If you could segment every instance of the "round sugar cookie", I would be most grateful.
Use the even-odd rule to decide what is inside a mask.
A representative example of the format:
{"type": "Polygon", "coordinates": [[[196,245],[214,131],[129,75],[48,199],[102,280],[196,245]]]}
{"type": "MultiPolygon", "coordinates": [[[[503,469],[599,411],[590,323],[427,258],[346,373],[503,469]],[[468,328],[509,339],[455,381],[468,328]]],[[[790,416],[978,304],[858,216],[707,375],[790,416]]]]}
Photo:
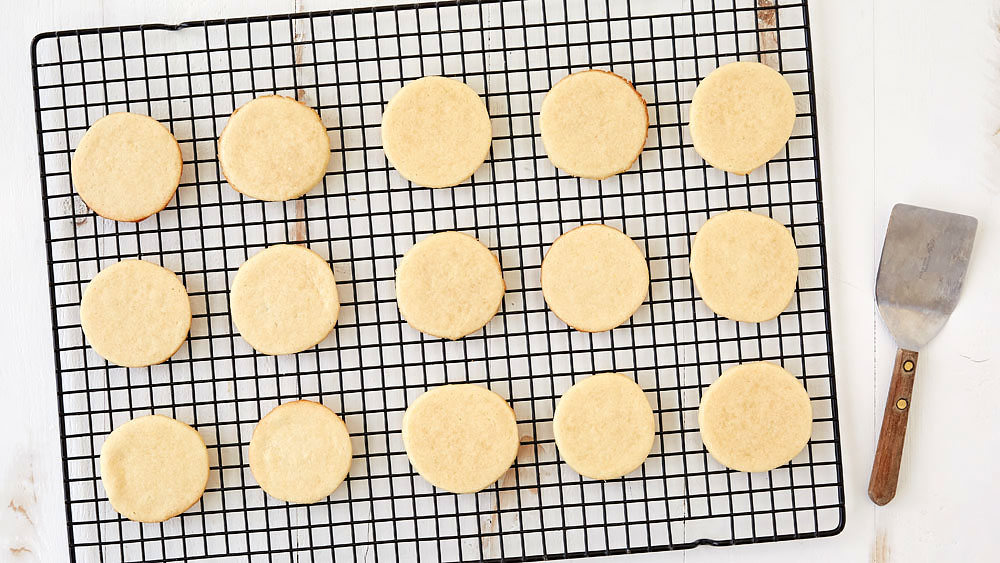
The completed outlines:
{"type": "Polygon", "coordinates": [[[654,443],[655,423],[653,411],[641,387],[633,379],[618,373],[605,373],[584,378],[563,394],[556,407],[553,420],[554,437],[559,453],[569,466],[585,477],[603,480],[621,477],[637,469],[647,458],[654,443]]]}
{"type": "Polygon", "coordinates": [[[349,474],[352,458],[352,446],[349,433],[343,420],[328,407],[314,401],[300,400],[279,405],[261,419],[254,430],[248,450],[250,468],[257,482],[266,493],[280,500],[293,503],[308,504],[316,502],[332,494],[349,474]]]}
{"type": "Polygon", "coordinates": [[[762,322],[774,318],[786,308],[793,297],[798,273],[798,254],[794,240],[788,229],[780,223],[766,216],[742,210],[733,210],[713,216],[698,231],[691,247],[690,268],[694,284],[706,305],[719,315],[739,322],[762,322]]]}
{"type": "Polygon", "coordinates": [[[498,480],[511,466],[515,460],[519,446],[518,430],[514,412],[499,395],[482,386],[470,384],[458,384],[436,387],[417,398],[405,411],[402,423],[402,437],[408,458],[418,473],[434,486],[455,493],[472,493],[482,490],[498,480]]]}
{"type": "Polygon", "coordinates": [[[735,366],[726,370],[703,394],[698,413],[699,427],[704,444],[711,455],[722,464],[737,471],[755,472],[768,471],[788,462],[796,456],[808,442],[812,429],[812,410],[809,397],[801,382],[780,366],[766,361],[735,366]]]}
{"type": "Polygon", "coordinates": [[[209,460],[207,448],[201,436],[195,429],[180,421],[161,415],[152,415],[135,418],[123,424],[110,433],[101,448],[100,459],[101,480],[112,507],[128,519],[139,522],[162,522],[185,511],[196,503],[203,494],[209,477],[209,460]]]}
{"type": "Polygon", "coordinates": [[[237,109],[230,117],[218,141],[218,160],[227,182],[237,191],[255,199],[270,201],[283,201],[300,197],[320,182],[325,175],[330,158],[331,144],[326,128],[316,111],[295,99],[278,95],[269,95],[256,98],[237,109]]]}
{"type": "Polygon", "coordinates": [[[488,156],[492,141],[491,123],[487,108],[477,93],[463,82],[439,76],[426,76],[407,84],[390,99],[382,117],[381,131],[383,147],[387,159],[403,177],[417,185],[434,188],[451,187],[464,182],[479,168],[488,156]]]}
{"type": "Polygon", "coordinates": [[[570,326],[583,332],[599,332],[613,329],[630,318],[646,298],[649,284],[649,273],[647,263],[638,245],[619,230],[602,224],[587,224],[564,233],[552,243],[541,264],[541,287],[545,301],[555,315],[570,326]]]}
{"type": "Polygon", "coordinates": [[[499,262],[486,246],[470,235],[453,231],[434,234],[422,240],[405,253],[396,271],[396,290],[397,302],[401,315],[414,329],[433,336],[454,340],[481,329],[498,311],[503,299],[505,287],[499,262]]]}
{"type": "Polygon", "coordinates": [[[163,209],[175,195],[181,176],[182,158],[178,143],[172,134],[163,124],[145,115],[123,112],[109,114],[99,119],[88,129],[75,150],[71,164],[71,173],[73,185],[84,203],[100,216],[119,221],[138,222],[163,209]]]}
{"type": "Polygon", "coordinates": [[[599,70],[587,70],[568,75],[555,84],[544,98],[540,113],[541,138],[546,152],[553,165],[573,176],[600,180],[628,170],[638,158],[646,142],[649,122],[645,100],[626,79],[610,72],[599,70]]]}
{"type": "Polygon", "coordinates": [[[87,341],[99,355],[114,364],[126,367],[142,367],[160,363],[170,358],[184,342],[190,329],[192,317],[189,297],[179,278],[170,270],[143,260],[124,260],[100,271],[87,286],[80,304],[81,325],[87,341]]]}
{"type": "Polygon", "coordinates": [[[304,246],[283,244],[269,247],[250,258],[239,268],[231,287],[231,313],[234,324],[242,337],[258,352],[269,355],[292,354],[315,346],[331,332],[337,322],[340,304],[334,275],[328,263],[316,253],[304,246]]]}
{"type": "Polygon", "coordinates": [[[741,61],[727,64],[716,69],[703,79],[696,89],[691,103],[689,116],[691,136],[695,150],[712,166],[734,174],[745,175],[774,157],[788,141],[797,117],[793,93],[787,81],[776,71],[762,63],[741,61]]]}

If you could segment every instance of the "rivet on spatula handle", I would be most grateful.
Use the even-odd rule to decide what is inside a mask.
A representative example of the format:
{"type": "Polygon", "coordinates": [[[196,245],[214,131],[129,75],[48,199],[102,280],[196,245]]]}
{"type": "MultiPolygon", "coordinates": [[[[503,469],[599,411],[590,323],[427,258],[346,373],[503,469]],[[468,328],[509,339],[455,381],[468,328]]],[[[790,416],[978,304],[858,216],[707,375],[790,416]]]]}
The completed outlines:
{"type": "Polygon", "coordinates": [[[918,356],[917,352],[900,348],[897,353],[882,422],[877,448],[870,478],[868,493],[872,501],[879,505],[885,505],[895,496],[906,429],[913,385],[918,356]]]}

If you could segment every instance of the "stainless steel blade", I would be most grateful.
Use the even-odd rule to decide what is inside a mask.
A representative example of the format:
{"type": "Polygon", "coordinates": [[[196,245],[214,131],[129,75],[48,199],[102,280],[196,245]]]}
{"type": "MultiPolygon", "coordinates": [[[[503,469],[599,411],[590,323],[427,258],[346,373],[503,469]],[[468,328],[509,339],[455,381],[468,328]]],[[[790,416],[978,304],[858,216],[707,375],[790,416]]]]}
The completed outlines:
{"type": "Polygon", "coordinates": [[[892,210],[884,241],[876,284],[876,300],[880,314],[899,346],[909,350],[917,351],[939,332],[956,306],[973,245],[978,222],[974,217],[904,204],[896,204],[892,210]]]}

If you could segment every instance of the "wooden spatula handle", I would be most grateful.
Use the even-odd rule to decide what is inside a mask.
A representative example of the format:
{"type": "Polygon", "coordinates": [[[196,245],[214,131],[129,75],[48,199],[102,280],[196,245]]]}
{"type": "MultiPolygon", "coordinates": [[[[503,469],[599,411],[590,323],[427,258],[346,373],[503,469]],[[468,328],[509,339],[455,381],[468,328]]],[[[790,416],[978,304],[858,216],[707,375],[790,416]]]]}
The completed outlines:
{"type": "Polygon", "coordinates": [[[884,505],[894,498],[896,490],[905,435],[918,356],[917,352],[900,348],[897,353],[871,474],[868,493],[872,501],[878,505],[884,505]]]}

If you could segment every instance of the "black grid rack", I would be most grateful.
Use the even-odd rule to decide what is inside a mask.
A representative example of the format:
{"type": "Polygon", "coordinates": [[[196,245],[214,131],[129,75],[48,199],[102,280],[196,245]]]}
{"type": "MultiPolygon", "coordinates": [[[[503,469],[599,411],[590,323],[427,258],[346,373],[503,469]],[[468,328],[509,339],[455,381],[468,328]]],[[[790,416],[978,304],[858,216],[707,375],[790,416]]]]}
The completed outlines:
{"type": "Polygon", "coordinates": [[[784,540],[837,534],[844,525],[844,496],[835,393],[808,15],[805,1],[701,0],[639,1],[525,1],[432,4],[48,33],[35,38],[32,55],[71,559],[78,561],[191,560],[195,559],[403,561],[533,560],[784,540]],[[484,384],[511,401],[523,440],[516,464],[496,485],[472,496],[437,491],[412,471],[398,432],[405,405],[434,384],[469,381],[484,384]],[[700,394],[727,366],[760,359],[776,361],[803,380],[816,417],[812,441],[790,464],[760,475],[729,471],[707,455],[697,431],[700,394]],[[688,245],[709,215],[736,207],[768,214],[791,227],[800,252],[799,287],[791,307],[776,320],[754,325],[719,319],[695,296],[688,268],[688,245]],[[380,148],[379,125],[383,106],[404,83],[430,73],[460,78],[485,97],[495,136],[488,163],[460,188],[434,190],[411,186],[389,167],[380,148]],[[235,332],[228,314],[228,287],[242,261],[266,245],[302,241],[332,262],[343,306],[336,331],[317,347],[293,356],[257,355],[235,332]],[[580,180],[556,171],[545,157],[538,133],[537,111],[548,88],[566,74],[595,66],[629,78],[648,102],[651,123],[647,146],[633,169],[605,181],[580,180]],[[150,115],[168,125],[180,142],[185,164],[178,196],[161,212],[136,225],[97,218],[74,194],[68,174],[71,153],[88,126],[105,113],[126,110],[150,115]],[[160,263],[183,277],[195,313],[190,338],[169,362],[141,370],[110,366],[84,344],[77,306],[87,282],[103,267],[134,256],[160,263]],[[226,185],[215,157],[215,142],[231,111],[257,95],[292,94],[318,110],[330,132],[334,152],[324,183],[294,202],[262,202],[245,198],[226,185]],[[737,59],[759,60],[780,70],[793,87],[798,113],[792,138],[779,156],[745,178],[708,168],[693,150],[685,122],[697,81],[717,66],[737,59]],[[127,420],[151,412],[170,415],[196,427],[210,447],[211,475],[204,498],[181,516],[158,525],[129,522],[111,510],[99,478],[98,452],[108,431],[127,420]],[[508,289],[502,309],[484,330],[453,343],[423,336],[402,322],[394,302],[394,265],[416,239],[449,228],[474,234],[498,254],[508,289]],[[603,222],[624,230],[645,250],[651,273],[650,297],[629,322],[610,332],[591,335],[570,330],[547,310],[538,284],[543,251],[560,233],[585,222],[603,222]],[[556,400],[577,378],[604,371],[626,372],[645,389],[659,421],[655,446],[644,466],[622,479],[600,482],[581,478],[558,459],[550,420],[556,400]],[[248,470],[246,448],[256,421],[281,401],[319,399],[344,417],[357,451],[348,480],[328,500],[306,507],[266,498],[248,470]]]}

